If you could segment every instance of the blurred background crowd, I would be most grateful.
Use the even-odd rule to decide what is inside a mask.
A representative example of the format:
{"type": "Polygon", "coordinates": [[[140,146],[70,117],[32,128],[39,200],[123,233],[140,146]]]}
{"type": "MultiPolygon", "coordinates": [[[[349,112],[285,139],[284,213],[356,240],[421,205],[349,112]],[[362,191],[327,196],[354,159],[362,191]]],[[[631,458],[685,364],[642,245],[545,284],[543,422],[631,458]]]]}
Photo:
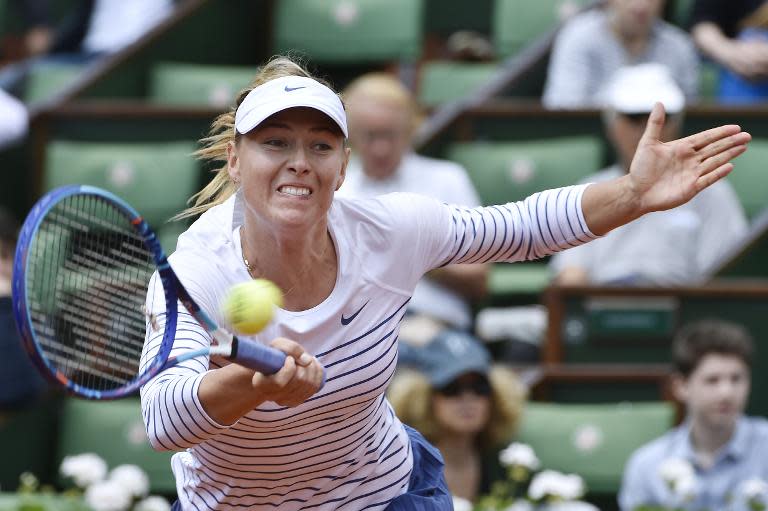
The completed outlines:
{"type": "Polygon", "coordinates": [[[175,489],[166,454],[148,452],[137,400],[88,404],[63,397],[39,378],[23,352],[13,321],[10,297],[13,253],[19,226],[31,205],[47,190],[66,183],[89,183],[114,191],[144,213],[169,253],[186,225],[168,221],[211,176],[191,155],[209,124],[253,78],[258,65],[279,52],[298,56],[341,91],[347,109],[353,159],[340,194],[363,197],[405,190],[472,207],[519,200],[540,189],[608,179],[626,173],[654,102],[661,101],[667,110],[666,139],[720,124],[738,123],[755,137],[733,174],[681,208],[647,216],[596,241],[550,258],[522,263],[447,267],[428,273],[418,287],[400,331],[400,366],[389,395],[400,419],[422,431],[444,454],[448,484],[455,495],[476,504],[510,474],[497,454],[513,440],[532,446],[544,467],[582,475],[588,500],[603,509],[638,509],[644,504],[681,509],[726,509],[743,482],[758,478],[768,491],[767,427],[768,401],[758,381],[768,368],[768,350],[760,345],[768,333],[768,271],[764,264],[768,241],[768,2],[757,0],[131,0],[0,0],[0,446],[0,504],[13,499],[22,472],[34,472],[44,483],[63,484],[55,468],[65,455],[96,451],[111,463],[134,462],[149,472],[152,491],[173,497],[175,489]],[[699,483],[685,500],[664,505],[667,488],[655,469],[672,453],[691,462],[699,483]]]}

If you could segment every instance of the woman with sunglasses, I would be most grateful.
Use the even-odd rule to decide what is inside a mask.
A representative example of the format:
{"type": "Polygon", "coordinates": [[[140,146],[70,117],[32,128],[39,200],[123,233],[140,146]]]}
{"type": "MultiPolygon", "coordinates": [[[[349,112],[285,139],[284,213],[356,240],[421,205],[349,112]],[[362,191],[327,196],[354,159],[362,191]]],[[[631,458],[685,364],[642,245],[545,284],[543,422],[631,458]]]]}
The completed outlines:
{"type": "Polygon", "coordinates": [[[499,462],[498,454],[515,433],[526,397],[526,390],[511,370],[492,365],[487,350],[470,336],[452,331],[440,334],[432,342],[410,354],[411,367],[398,373],[391,384],[388,397],[400,420],[421,432],[441,453],[445,463],[444,472],[448,487],[454,496],[474,501],[481,495],[489,493],[493,482],[505,478],[505,473],[499,462]]]}

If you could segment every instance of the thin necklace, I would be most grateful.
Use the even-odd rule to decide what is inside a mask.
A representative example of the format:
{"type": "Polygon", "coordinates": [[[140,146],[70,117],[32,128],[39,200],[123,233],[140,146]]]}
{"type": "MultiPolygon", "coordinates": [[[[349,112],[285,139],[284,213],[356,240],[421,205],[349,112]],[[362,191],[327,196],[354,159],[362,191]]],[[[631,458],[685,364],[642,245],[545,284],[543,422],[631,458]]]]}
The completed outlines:
{"type": "MultiPolygon", "coordinates": [[[[245,238],[242,234],[242,227],[241,229],[241,254],[243,262],[249,275],[253,279],[261,278],[256,274],[255,274],[245,254],[245,238]]],[[[289,295],[296,287],[308,271],[310,264],[300,273],[296,284],[282,294],[285,296],[289,295]]],[[[321,261],[324,257],[328,247],[327,243],[320,257],[321,261]]]]}

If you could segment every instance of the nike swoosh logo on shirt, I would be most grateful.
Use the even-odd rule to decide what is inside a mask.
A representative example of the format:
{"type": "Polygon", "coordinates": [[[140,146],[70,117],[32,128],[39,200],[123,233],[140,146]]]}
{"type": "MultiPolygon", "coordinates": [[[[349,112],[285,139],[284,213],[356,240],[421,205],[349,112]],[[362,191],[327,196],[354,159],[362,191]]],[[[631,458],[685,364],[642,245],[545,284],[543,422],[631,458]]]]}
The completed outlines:
{"type": "Polygon", "coordinates": [[[362,306],[352,315],[346,318],[344,316],[342,312],[341,319],[341,324],[346,326],[354,320],[367,304],[369,302],[367,302],[362,306]]]}
{"type": "Polygon", "coordinates": [[[293,92],[293,91],[301,89],[306,88],[306,86],[292,87],[290,87],[286,85],[284,88],[284,91],[287,92],[293,92]]]}

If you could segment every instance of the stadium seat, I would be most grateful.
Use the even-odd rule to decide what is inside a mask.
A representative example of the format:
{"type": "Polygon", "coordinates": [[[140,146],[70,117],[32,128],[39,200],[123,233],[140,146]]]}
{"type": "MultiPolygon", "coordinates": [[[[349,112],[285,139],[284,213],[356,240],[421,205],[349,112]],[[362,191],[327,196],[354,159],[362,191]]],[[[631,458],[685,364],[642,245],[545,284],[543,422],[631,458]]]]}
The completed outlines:
{"type": "Polygon", "coordinates": [[[542,467],[567,473],[576,473],[583,477],[589,493],[615,493],[619,489],[624,466],[633,451],[642,445],[666,432],[674,424],[675,410],[671,403],[664,402],[592,404],[569,404],[529,402],[526,406],[517,440],[532,447],[541,461],[542,467]]]}
{"type": "Polygon", "coordinates": [[[24,100],[27,104],[40,103],[48,100],[74,83],[86,66],[82,64],[50,62],[46,62],[31,67],[24,91],[24,100]]]}
{"type": "Polygon", "coordinates": [[[502,204],[507,202],[521,200],[537,191],[571,185],[600,169],[603,158],[603,147],[600,138],[592,136],[577,136],[514,142],[500,141],[460,142],[452,145],[448,150],[448,158],[461,164],[466,168],[484,204],[502,204]]]}
{"type": "Polygon", "coordinates": [[[533,2],[525,0],[495,0],[493,20],[493,38],[496,51],[498,56],[503,58],[513,55],[535,40],[539,36],[554,28],[563,20],[574,13],[589,2],[588,0],[538,0],[533,2]]]}
{"type": "Polygon", "coordinates": [[[497,63],[475,63],[437,60],[425,62],[421,68],[418,99],[421,105],[427,107],[434,107],[444,103],[460,99],[484,83],[488,81],[498,67],[497,63]]]}
{"type": "MultiPolygon", "coordinates": [[[[574,184],[601,167],[603,156],[602,143],[597,137],[580,136],[520,142],[463,142],[453,144],[448,150],[448,158],[461,164],[468,170],[471,179],[485,205],[498,204],[520,200],[538,191],[574,184]]],[[[489,280],[489,293],[493,304],[509,303],[517,295],[533,295],[543,290],[550,278],[545,264],[541,263],[503,264],[494,265],[489,280]]]]}
{"type": "Polygon", "coordinates": [[[139,399],[131,398],[115,401],[87,401],[72,398],[65,401],[62,413],[57,459],[59,463],[66,456],[87,453],[95,453],[104,459],[110,469],[122,464],[135,464],[147,473],[150,481],[150,492],[166,495],[176,494],[176,487],[170,464],[171,453],[154,451],[150,445],[143,425],[139,399]]]}
{"type": "Polygon", "coordinates": [[[337,63],[402,62],[415,61],[421,52],[424,0],[282,0],[275,3],[274,48],[276,52],[300,52],[307,55],[315,63],[337,63]]]}
{"type": "Polygon", "coordinates": [[[693,5],[693,0],[672,0],[671,13],[671,22],[680,27],[688,31],[688,25],[691,12],[693,5]]]}
{"type": "Polygon", "coordinates": [[[755,138],[749,144],[749,149],[734,161],[735,169],[727,178],[735,190],[747,214],[748,218],[753,219],[762,211],[768,208],[768,197],[765,192],[768,187],[768,174],[765,170],[765,163],[768,159],[768,139],[755,138]]]}
{"type": "MultiPolygon", "coordinates": [[[[56,140],[48,144],[45,162],[44,183],[45,190],[68,184],[88,184],[104,188],[118,195],[138,210],[156,231],[163,241],[165,229],[178,230],[178,226],[166,223],[172,216],[185,208],[187,199],[198,190],[201,178],[199,165],[192,155],[196,147],[193,142],[141,143],[112,143],[68,141],[56,140]]],[[[166,252],[170,252],[171,248],[166,246],[166,252]]]]}
{"type": "Polygon", "coordinates": [[[247,67],[221,66],[166,62],[161,62],[154,65],[151,71],[149,87],[149,100],[155,103],[170,105],[222,107],[226,107],[232,104],[236,94],[251,83],[258,69],[247,67]]]}
{"type": "Polygon", "coordinates": [[[30,472],[43,481],[48,481],[52,471],[52,452],[54,448],[57,425],[58,402],[53,399],[44,399],[22,410],[0,412],[0,449],[3,454],[3,460],[0,464],[0,485],[4,491],[15,491],[19,485],[19,476],[24,472],[30,472]]]}

